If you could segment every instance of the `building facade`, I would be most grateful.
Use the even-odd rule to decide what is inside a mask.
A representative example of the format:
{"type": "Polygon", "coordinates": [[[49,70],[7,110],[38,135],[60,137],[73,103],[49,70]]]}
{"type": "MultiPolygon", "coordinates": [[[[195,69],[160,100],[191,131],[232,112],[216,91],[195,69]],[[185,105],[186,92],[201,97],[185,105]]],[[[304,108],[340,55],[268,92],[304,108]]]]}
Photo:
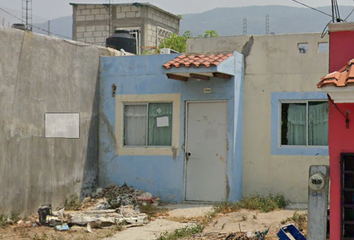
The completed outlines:
{"type": "Polygon", "coordinates": [[[135,36],[137,40],[138,51],[136,52],[140,53],[154,49],[158,46],[162,39],[167,37],[173,33],[175,34],[179,34],[179,27],[180,17],[169,12],[163,10],[151,4],[145,3],[121,4],[88,4],[70,3],[73,7],[73,40],[104,46],[107,38],[113,34],[115,30],[120,29],[129,30],[131,34],[135,36]]]}
{"type": "Polygon", "coordinates": [[[287,199],[294,203],[308,203],[308,172],[311,165],[329,165],[328,144],[328,112],[327,95],[319,91],[316,87],[319,78],[328,72],[328,37],[321,38],[320,34],[302,34],[224,37],[205,39],[192,39],[187,41],[187,52],[220,52],[233,50],[243,53],[245,60],[244,106],[243,163],[243,191],[244,195],[256,194],[283,193],[287,199]],[[319,110],[317,131],[314,135],[309,132],[313,128],[312,121],[312,112],[317,106],[319,110]],[[301,120],[295,119],[298,115],[302,116],[301,120]],[[291,121],[297,125],[290,126],[291,121]],[[298,128],[301,122],[302,128],[298,128]],[[300,131],[300,136],[296,133],[300,131]]]}

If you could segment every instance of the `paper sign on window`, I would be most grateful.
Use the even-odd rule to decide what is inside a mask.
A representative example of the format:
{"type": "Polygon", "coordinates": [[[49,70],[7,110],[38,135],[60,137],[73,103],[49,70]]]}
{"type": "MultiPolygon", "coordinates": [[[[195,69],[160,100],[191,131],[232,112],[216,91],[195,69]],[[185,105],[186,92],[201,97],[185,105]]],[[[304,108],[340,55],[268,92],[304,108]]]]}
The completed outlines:
{"type": "Polygon", "coordinates": [[[166,117],[157,117],[157,127],[168,127],[169,125],[169,117],[165,116],[166,117]]]}

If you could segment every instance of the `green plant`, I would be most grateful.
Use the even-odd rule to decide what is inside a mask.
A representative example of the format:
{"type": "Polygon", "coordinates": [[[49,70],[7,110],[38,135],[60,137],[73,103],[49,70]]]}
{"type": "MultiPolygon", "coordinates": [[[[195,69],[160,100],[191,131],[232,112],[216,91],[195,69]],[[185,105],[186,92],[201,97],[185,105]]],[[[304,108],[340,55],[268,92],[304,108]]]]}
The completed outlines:
{"type": "Polygon", "coordinates": [[[307,213],[302,213],[300,214],[296,212],[294,212],[293,216],[288,218],[281,221],[281,224],[286,224],[284,223],[290,222],[294,223],[295,226],[301,231],[306,227],[307,221],[307,213]]]}
{"type": "Polygon", "coordinates": [[[7,226],[8,225],[7,218],[6,216],[2,215],[0,215],[0,227],[3,228],[7,226]]]}
{"type": "Polygon", "coordinates": [[[244,216],[242,216],[242,221],[246,221],[247,220],[247,216],[242,215],[244,216]]]}
{"type": "Polygon", "coordinates": [[[195,234],[202,232],[204,228],[204,225],[200,224],[194,224],[196,225],[189,226],[184,228],[178,229],[171,233],[165,232],[161,234],[160,235],[156,240],[175,240],[180,238],[184,238],[192,236],[195,234]]]}
{"type": "Polygon", "coordinates": [[[64,205],[66,210],[80,210],[82,204],[80,203],[79,198],[77,194],[71,194],[69,198],[65,200],[65,204],[64,205]]]}
{"type": "Polygon", "coordinates": [[[288,204],[289,203],[285,198],[284,196],[280,194],[274,195],[271,194],[267,196],[262,196],[255,194],[256,195],[252,195],[245,197],[241,200],[239,202],[233,203],[227,201],[214,205],[214,209],[216,213],[225,213],[237,211],[242,208],[244,209],[255,210],[259,210],[262,212],[269,212],[277,209],[281,209],[285,208],[288,204]]]}

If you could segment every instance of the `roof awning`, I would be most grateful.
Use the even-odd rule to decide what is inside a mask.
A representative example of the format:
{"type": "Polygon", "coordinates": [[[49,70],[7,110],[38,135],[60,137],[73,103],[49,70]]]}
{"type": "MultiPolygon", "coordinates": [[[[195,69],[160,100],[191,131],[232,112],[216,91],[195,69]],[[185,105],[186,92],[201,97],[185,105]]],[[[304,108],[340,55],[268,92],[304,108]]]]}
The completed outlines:
{"type": "Polygon", "coordinates": [[[322,88],[324,86],[329,86],[341,87],[345,87],[350,84],[354,83],[354,59],[350,61],[343,67],[338,71],[332,72],[321,78],[321,80],[317,85],[318,88],[322,88]]]}
{"type": "Polygon", "coordinates": [[[235,58],[232,53],[220,54],[197,54],[181,55],[163,64],[163,71],[167,76],[170,79],[185,81],[188,81],[189,78],[193,78],[203,80],[208,80],[213,77],[230,80],[234,76],[235,70],[235,58]]]}

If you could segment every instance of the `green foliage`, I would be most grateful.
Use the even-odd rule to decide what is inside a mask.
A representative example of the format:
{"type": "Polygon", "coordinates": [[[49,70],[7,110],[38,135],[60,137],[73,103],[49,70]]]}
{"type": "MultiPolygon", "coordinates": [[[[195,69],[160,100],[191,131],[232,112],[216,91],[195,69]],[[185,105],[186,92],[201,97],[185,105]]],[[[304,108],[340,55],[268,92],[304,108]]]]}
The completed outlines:
{"type": "MultiPolygon", "coordinates": [[[[182,36],[179,36],[175,34],[171,34],[168,38],[163,39],[161,43],[158,47],[158,49],[165,48],[169,48],[181,53],[186,51],[187,41],[187,39],[190,39],[194,37],[190,31],[185,31],[182,36]]],[[[205,32],[204,35],[200,35],[199,37],[209,38],[214,37],[218,37],[218,35],[215,30],[209,30],[205,32]]]]}
{"type": "Polygon", "coordinates": [[[198,224],[195,225],[179,229],[177,229],[173,232],[171,233],[165,232],[160,235],[156,240],[175,240],[181,238],[189,237],[194,235],[195,234],[202,232],[204,228],[204,225],[198,224]]]}
{"type": "Polygon", "coordinates": [[[300,214],[296,212],[294,212],[293,216],[281,221],[281,224],[285,224],[289,222],[290,222],[294,223],[295,227],[296,227],[301,231],[306,227],[307,221],[307,213],[304,213],[300,214]]]}
{"type": "Polygon", "coordinates": [[[289,203],[285,198],[284,196],[280,194],[274,195],[271,194],[267,196],[251,195],[243,198],[243,199],[236,203],[226,202],[219,203],[213,206],[216,213],[224,213],[233,212],[238,210],[242,208],[252,210],[259,210],[262,212],[269,212],[277,209],[281,209],[285,208],[288,204],[289,203]]]}
{"type": "Polygon", "coordinates": [[[8,223],[7,222],[7,217],[3,215],[0,215],[0,228],[2,228],[6,227],[8,223]]]}
{"type": "Polygon", "coordinates": [[[197,37],[202,38],[209,38],[218,37],[218,35],[216,31],[214,30],[208,30],[206,31],[205,31],[204,35],[200,35],[197,37]]]}
{"type": "Polygon", "coordinates": [[[186,51],[186,47],[187,39],[192,38],[192,35],[190,31],[186,31],[182,36],[179,36],[175,34],[171,34],[168,38],[163,39],[161,43],[158,47],[159,49],[164,48],[169,48],[181,53],[186,51]]]}
{"type": "Polygon", "coordinates": [[[71,194],[69,198],[65,200],[65,204],[64,205],[66,210],[80,210],[81,206],[81,204],[79,200],[79,198],[77,194],[71,194]]]}

